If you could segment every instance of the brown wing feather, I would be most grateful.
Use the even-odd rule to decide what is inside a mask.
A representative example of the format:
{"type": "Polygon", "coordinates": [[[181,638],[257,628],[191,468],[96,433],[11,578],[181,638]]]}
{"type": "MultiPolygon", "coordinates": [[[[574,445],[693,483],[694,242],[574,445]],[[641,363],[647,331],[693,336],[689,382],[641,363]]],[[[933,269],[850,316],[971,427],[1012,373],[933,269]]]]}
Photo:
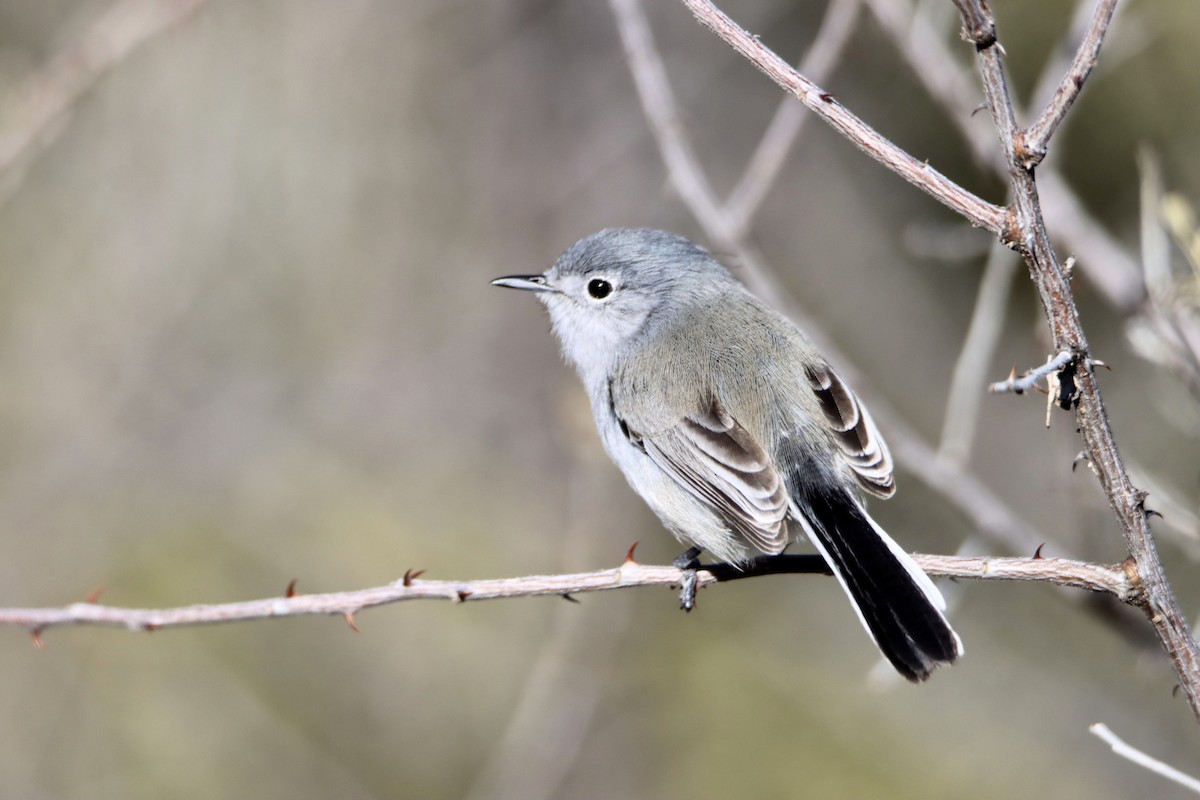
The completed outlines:
{"type": "Polygon", "coordinates": [[[675,426],[652,436],[643,436],[639,438],[647,455],[684,487],[714,507],[747,542],[764,553],[778,554],[787,546],[789,538],[786,520],[789,502],[786,488],[767,453],[742,426],[714,401],[709,411],[686,416],[675,426]]]}
{"type": "Polygon", "coordinates": [[[845,457],[861,487],[868,492],[879,497],[890,497],[895,491],[891,456],[886,444],[865,407],[836,372],[826,364],[808,365],[806,371],[812,390],[818,399],[839,450],[845,457]]]}

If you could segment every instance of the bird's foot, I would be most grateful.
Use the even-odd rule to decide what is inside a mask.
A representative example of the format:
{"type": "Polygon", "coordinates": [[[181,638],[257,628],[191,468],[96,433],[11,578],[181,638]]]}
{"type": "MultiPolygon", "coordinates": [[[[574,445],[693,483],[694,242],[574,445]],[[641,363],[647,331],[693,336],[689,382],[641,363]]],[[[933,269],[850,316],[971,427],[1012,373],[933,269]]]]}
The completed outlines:
{"type": "Polygon", "coordinates": [[[695,606],[697,583],[696,571],[701,565],[699,559],[702,549],[697,547],[692,547],[673,560],[673,565],[683,572],[680,588],[680,608],[686,612],[690,612],[695,606]]]}

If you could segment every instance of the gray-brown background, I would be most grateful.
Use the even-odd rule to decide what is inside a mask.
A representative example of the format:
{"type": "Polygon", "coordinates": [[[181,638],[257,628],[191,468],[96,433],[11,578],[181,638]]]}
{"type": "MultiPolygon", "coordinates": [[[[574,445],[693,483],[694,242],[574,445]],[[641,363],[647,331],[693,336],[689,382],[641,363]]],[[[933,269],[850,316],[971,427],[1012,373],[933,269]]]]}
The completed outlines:
{"type": "MultiPolygon", "coordinates": [[[[663,563],[679,551],[602,455],[575,377],[561,364],[536,302],[486,285],[492,275],[541,270],[576,238],[611,224],[655,225],[704,239],[671,190],[639,107],[607,6],[597,2],[212,2],[105,75],[10,187],[0,216],[0,605],[56,605],[78,600],[99,584],[109,604],[155,607],[279,595],[293,576],[307,593],[376,586],[415,566],[449,579],[612,567],[636,539],[642,561],[663,563]]],[[[1130,637],[1072,595],[1042,586],[969,583],[950,588],[968,656],[921,688],[871,678],[879,659],[832,580],[779,576],[708,590],[688,617],[665,589],[586,596],[578,607],[556,600],[404,605],[362,613],[356,635],[337,619],[299,619],[137,635],[111,630],[52,630],[41,653],[21,630],[0,631],[0,795],[16,798],[767,797],[1168,797],[1176,789],[1114,757],[1085,729],[1098,720],[1165,759],[1197,772],[1197,731],[1153,642],[1130,637]]],[[[955,224],[950,214],[812,123],[755,225],[753,238],[795,297],[872,381],[863,394],[886,398],[931,441],[940,430],[950,372],[969,319],[987,236],[969,233],[963,259],[931,259],[907,247],[911,232],[955,224]]],[[[1136,252],[1138,142],[1161,153],[1168,187],[1200,200],[1198,6],[1135,1],[1112,41],[1116,64],[1097,73],[1055,147],[1087,207],[1136,252]]],[[[1122,558],[1119,534],[1087,470],[1069,471],[1078,443],[1066,414],[1046,433],[1039,399],[987,398],[972,468],[1057,545],[1104,561],[1122,558]]],[[[702,157],[722,192],[733,184],[780,93],[672,3],[658,3],[652,18],[702,157]]],[[[1120,445],[1194,508],[1198,417],[1178,386],[1137,359],[1124,342],[1122,320],[1081,280],[1075,281],[1094,349],[1117,369],[1101,377],[1120,445]]],[[[1002,189],[983,174],[866,13],[828,90],[919,157],[996,201],[1002,189]]],[[[10,90],[85,29],[104,3],[0,2],[0,78],[10,90]]],[[[871,506],[880,521],[911,549],[952,553],[972,530],[968,521],[902,469],[896,500],[871,506]]],[[[1014,0],[997,8],[1017,92],[1026,92],[1070,15],[1070,4],[1014,0]]],[[[823,13],[822,4],[740,0],[726,9],[788,58],[802,51],[823,13]]],[[[993,377],[1044,358],[1043,322],[1020,273],[993,377]]],[[[1166,538],[1167,567],[1188,613],[1197,610],[1196,564],[1166,538]]],[[[986,539],[976,549],[1010,554],[986,539]]]]}

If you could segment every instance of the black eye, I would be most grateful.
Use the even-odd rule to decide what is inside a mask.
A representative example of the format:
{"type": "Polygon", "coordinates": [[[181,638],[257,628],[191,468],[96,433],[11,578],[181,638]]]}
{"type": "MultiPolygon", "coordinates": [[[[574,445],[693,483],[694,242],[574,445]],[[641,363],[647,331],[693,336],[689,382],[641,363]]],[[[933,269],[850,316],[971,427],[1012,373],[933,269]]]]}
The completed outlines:
{"type": "Polygon", "coordinates": [[[587,285],[587,293],[594,299],[601,300],[609,296],[613,290],[613,286],[609,281],[600,278],[596,278],[589,281],[587,285]]]}

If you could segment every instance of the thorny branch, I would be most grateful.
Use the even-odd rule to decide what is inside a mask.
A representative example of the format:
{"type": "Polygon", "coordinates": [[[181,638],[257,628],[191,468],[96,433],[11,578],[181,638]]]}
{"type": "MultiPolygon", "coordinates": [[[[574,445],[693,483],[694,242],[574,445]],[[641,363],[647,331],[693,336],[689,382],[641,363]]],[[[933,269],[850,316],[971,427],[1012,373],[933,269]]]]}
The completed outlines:
{"type": "MultiPolygon", "coordinates": [[[[975,46],[987,99],[1009,167],[1009,182],[1014,218],[1014,247],[1025,258],[1049,322],[1053,347],[1059,351],[1072,350],[1084,356],[1075,362],[1075,381],[1079,399],[1077,421],[1089,456],[1122,529],[1127,549],[1148,597],[1145,610],[1165,651],[1171,658],[1184,693],[1195,715],[1200,719],[1200,652],[1165,576],[1149,526],[1144,493],[1133,486],[1115,442],[1102,401],[1084,333],[1066,272],[1053,251],[1043,218],[1033,168],[1027,164],[1020,145],[1021,133],[1016,121],[1001,54],[994,37],[994,22],[991,30],[969,39],[975,46]]],[[[991,16],[982,0],[955,0],[964,11],[964,32],[971,33],[976,17],[991,16]]],[[[1107,27],[1107,17],[1095,35],[1101,40],[1107,27]]],[[[1091,47],[1085,39],[1083,48],[1091,47]]]]}
{"type": "MultiPolygon", "coordinates": [[[[1143,494],[1132,485],[1114,440],[1102,402],[1088,348],[1065,270],[1054,252],[1044,223],[1034,170],[1041,157],[1030,157],[1025,133],[1017,123],[994,20],[983,0],[954,0],[962,16],[964,38],[974,45],[987,103],[999,137],[1012,204],[1003,209],[969,194],[937,172],[913,172],[913,159],[872,130],[794,70],[708,0],[683,0],[698,20],[868,154],[975,223],[987,229],[1025,258],[1045,309],[1055,351],[1076,353],[1073,397],[1078,397],[1078,423],[1090,460],[1122,528],[1131,563],[1146,592],[1145,611],[1173,664],[1193,713],[1200,719],[1200,652],[1168,584],[1149,529],[1143,494]]],[[[1102,0],[1072,66],[1069,79],[1081,84],[1095,60],[1112,16],[1109,0],[1102,0]]],[[[1056,94],[1033,141],[1045,144],[1073,101],[1079,87],[1056,94]]]]}
{"type": "Polygon", "coordinates": [[[1048,359],[1046,363],[1030,370],[1019,376],[1014,373],[1004,381],[993,383],[988,387],[990,392],[999,394],[1011,392],[1017,394],[1022,394],[1033,389],[1038,381],[1071,365],[1076,358],[1076,354],[1069,350],[1065,350],[1048,359]]]}
{"type": "MultiPolygon", "coordinates": [[[[557,595],[571,600],[575,594],[648,586],[676,587],[682,579],[681,569],[671,566],[647,566],[632,560],[633,547],[623,564],[617,568],[585,573],[462,581],[421,579],[422,571],[411,571],[402,578],[388,585],[356,591],[306,595],[293,593],[291,586],[286,596],[251,601],[161,609],[136,609],[105,606],[92,602],[80,602],[60,608],[0,608],[0,625],[28,629],[41,647],[41,632],[50,627],[77,625],[99,625],[137,631],[305,615],[328,615],[342,617],[352,629],[359,630],[354,617],[364,609],[408,600],[447,600],[457,603],[491,599],[557,595]]],[[[1039,581],[1111,594],[1124,602],[1137,605],[1143,601],[1138,584],[1123,564],[1106,565],[1051,558],[982,558],[916,554],[913,559],[931,576],[966,579],[1039,581]]],[[[698,587],[775,573],[829,574],[827,565],[819,555],[797,555],[760,559],[741,569],[727,564],[706,565],[697,572],[698,587]]]]}

